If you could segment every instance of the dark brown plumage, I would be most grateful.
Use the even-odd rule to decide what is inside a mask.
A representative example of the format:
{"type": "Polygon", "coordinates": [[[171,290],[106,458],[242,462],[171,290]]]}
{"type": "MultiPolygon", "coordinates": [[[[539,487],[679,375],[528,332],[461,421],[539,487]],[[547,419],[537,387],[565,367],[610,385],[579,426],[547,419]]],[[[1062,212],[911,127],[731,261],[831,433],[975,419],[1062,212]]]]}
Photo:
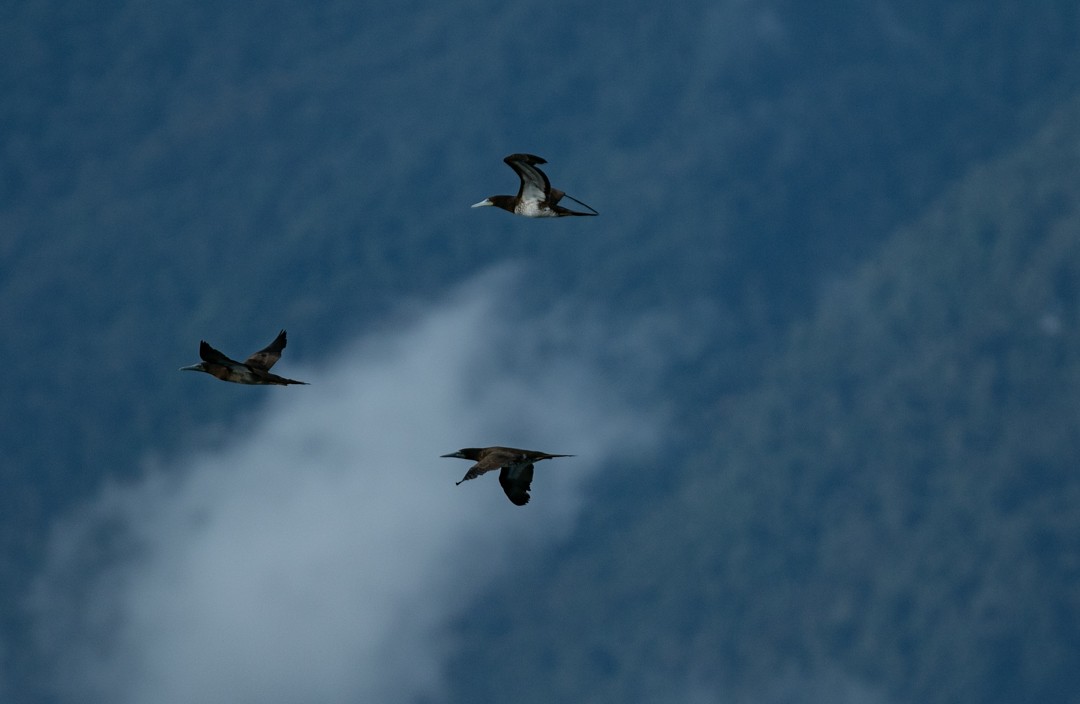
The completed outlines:
{"type": "Polygon", "coordinates": [[[510,155],[504,158],[504,162],[516,172],[520,180],[517,196],[495,195],[473,205],[472,207],[493,206],[524,217],[536,218],[541,217],[594,216],[598,214],[593,208],[558,189],[552,188],[546,174],[536,165],[547,163],[544,159],[535,155],[519,153],[510,155]],[[557,204],[564,196],[593,211],[589,212],[571,210],[557,204]]]}
{"type": "Polygon", "coordinates": [[[574,456],[563,454],[552,454],[544,452],[497,446],[482,448],[464,448],[454,453],[446,454],[441,457],[468,459],[476,462],[456,484],[476,478],[486,472],[496,469],[500,470],[499,482],[510,501],[519,506],[528,503],[535,462],[547,459],[574,456]]]}
{"type": "Polygon", "coordinates": [[[283,385],[308,383],[286,378],[270,373],[270,368],[280,359],[282,351],[287,344],[286,331],[282,330],[271,344],[253,354],[242,363],[231,359],[211,346],[205,341],[200,341],[200,356],[203,361],[194,365],[182,367],[180,371],[198,371],[206,373],[224,381],[235,383],[254,385],[283,385]]]}

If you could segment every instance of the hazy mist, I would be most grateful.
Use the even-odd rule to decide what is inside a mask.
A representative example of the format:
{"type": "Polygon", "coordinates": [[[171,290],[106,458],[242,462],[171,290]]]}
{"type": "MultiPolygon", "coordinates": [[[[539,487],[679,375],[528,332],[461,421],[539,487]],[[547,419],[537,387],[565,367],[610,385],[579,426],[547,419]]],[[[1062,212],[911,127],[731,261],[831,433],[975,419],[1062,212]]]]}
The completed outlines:
{"type": "MultiPolygon", "coordinates": [[[[193,448],[131,486],[110,486],[56,530],[33,601],[41,647],[65,701],[154,702],[403,702],[438,693],[447,641],[446,624],[480,587],[564,536],[581,504],[581,491],[591,475],[632,448],[642,449],[657,430],[645,414],[622,408],[614,394],[605,391],[599,373],[564,349],[529,361],[527,368],[507,369],[493,362],[490,329],[505,325],[504,307],[493,301],[514,288],[506,270],[486,275],[401,329],[359,340],[329,365],[288,370],[312,386],[265,390],[222,386],[223,393],[270,393],[263,409],[229,430],[235,437],[213,453],[193,448]],[[538,465],[531,504],[521,509],[508,503],[493,474],[455,488],[468,463],[438,457],[464,445],[509,444],[578,455],[538,465]]],[[[545,330],[522,320],[519,324],[542,338],[545,330]]],[[[191,377],[190,383],[221,383],[208,377],[191,377]]]]}

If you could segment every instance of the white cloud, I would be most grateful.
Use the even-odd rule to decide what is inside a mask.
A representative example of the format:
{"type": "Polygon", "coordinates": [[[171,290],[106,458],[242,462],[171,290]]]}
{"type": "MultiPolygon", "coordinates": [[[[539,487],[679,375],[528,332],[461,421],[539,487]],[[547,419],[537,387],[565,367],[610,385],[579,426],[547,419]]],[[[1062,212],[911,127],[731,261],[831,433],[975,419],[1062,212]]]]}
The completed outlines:
{"type": "Polygon", "coordinates": [[[565,534],[580,506],[582,482],[603,463],[617,463],[622,443],[647,444],[653,420],[628,413],[606,389],[602,373],[581,361],[594,356],[573,348],[544,349],[542,333],[494,304],[513,290],[512,271],[484,276],[405,330],[362,341],[325,368],[289,370],[312,386],[269,389],[272,399],[259,417],[233,428],[237,441],[216,452],[194,452],[132,486],[111,487],[57,529],[32,602],[43,656],[56,667],[51,675],[63,701],[168,704],[175,702],[377,702],[389,704],[438,695],[449,620],[494,578],[536,554],[539,547],[565,534]],[[466,445],[507,444],[578,455],[537,465],[531,504],[518,508],[505,499],[493,474],[455,487],[469,463],[438,457],[466,445]],[[526,349],[509,356],[499,351],[523,331],[526,349]],[[489,334],[506,324],[511,334],[489,334]]]}

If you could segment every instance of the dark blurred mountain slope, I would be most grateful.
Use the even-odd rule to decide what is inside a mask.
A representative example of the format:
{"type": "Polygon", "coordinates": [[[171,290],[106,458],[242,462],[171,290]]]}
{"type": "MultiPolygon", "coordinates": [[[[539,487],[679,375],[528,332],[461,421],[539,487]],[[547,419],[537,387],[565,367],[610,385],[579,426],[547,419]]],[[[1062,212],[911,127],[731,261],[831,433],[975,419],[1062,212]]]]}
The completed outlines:
{"type": "Polygon", "coordinates": [[[1080,512],[1080,284],[1080,103],[1079,99],[1057,113],[1035,137],[1000,159],[975,167],[916,221],[896,231],[870,261],[828,285],[808,321],[795,325],[781,358],[769,363],[760,388],[739,398],[717,400],[699,450],[684,468],[670,467],[661,454],[651,467],[614,468],[598,491],[597,510],[544,568],[526,568],[463,620],[462,656],[452,665],[459,701],[676,701],[701,688],[729,701],[803,701],[819,682],[836,702],[842,683],[881,701],[955,702],[1076,701],[1080,686],[1080,512]],[[679,487],[656,504],[640,503],[635,521],[609,514],[602,499],[613,483],[643,481],[636,474],[675,471],[679,487]],[[511,652],[514,668],[500,667],[511,652]]]}

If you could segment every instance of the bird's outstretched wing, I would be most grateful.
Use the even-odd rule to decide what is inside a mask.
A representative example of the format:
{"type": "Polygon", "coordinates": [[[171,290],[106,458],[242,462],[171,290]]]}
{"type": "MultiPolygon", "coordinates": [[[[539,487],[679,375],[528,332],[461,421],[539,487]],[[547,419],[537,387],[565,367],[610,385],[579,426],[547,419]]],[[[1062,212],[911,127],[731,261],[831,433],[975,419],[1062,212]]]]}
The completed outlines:
{"type": "Polygon", "coordinates": [[[530,463],[515,463],[501,468],[499,482],[509,500],[516,505],[522,506],[528,503],[530,499],[529,492],[534,472],[534,465],[530,463]]]}
{"type": "Polygon", "coordinates": [[[286,335],[286,331],[282,329],[273,342],[261,350],[251,355],[245,362],[246,366],[267,371],[280,359],[282,351],[287,344],[286,335]]]}
{"type": "Polygon", "coordinates": [[[535,165],[547,163],[544,159],[530,154],[513,154],[504,158],[504,162],[516,172],[521,181],[518,193],[518,198],[527,201],[543,201],[548,199],[551,188],[548,176],[535,165]]]}
{"type": "Polygon", "coordinates": [[[457,484],[476,478],[489,471],[501,468],[522,458],[519,453],[503,448],[493,448],[488,451],[468,470],[463,478],[457,484]]]}
{"type": "Polygon", "coordinates": [[[236,366],[240,364],[233,360],[214,348],[204,340],[200,342],[199,355],[204,362],[229,366],[236,366]]]}

